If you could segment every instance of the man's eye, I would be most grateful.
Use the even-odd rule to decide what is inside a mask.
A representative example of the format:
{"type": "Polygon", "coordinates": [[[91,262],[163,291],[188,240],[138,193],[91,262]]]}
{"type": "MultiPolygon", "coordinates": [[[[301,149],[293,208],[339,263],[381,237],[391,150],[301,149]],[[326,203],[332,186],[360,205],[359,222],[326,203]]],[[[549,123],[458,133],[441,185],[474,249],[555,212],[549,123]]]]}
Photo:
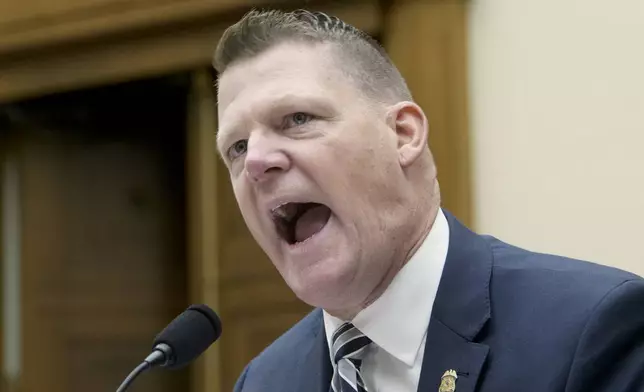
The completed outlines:
{"type": "Polygon", "coordinates": [[[248,141],[246,140],[240,140],[231,145],[231,146],[228,151],[228,157],[232,160],[246,153],[248,141]]]}
{"type": "Polygon", "coordinates": [[[303,125],[312,120],[313,116],[306,113],[300,112],[299,112],[288,116],[285,120],[286,124],[285,123],[286,128],[303,125]]]}

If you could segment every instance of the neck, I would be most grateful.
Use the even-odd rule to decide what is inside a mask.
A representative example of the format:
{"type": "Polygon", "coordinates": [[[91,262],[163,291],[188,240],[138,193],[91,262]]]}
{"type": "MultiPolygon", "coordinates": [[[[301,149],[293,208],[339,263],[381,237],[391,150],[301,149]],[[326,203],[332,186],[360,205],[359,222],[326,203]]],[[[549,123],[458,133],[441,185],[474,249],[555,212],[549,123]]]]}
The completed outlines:
{"type": "Polygon", "coordinates": [[[402,250],[396,258],[399,261],[392,263],[389,269],[380,282],[374,289],[360,307],[338,310],[325,310],[330,314],[342,320],[349,321],[353,319],[359,312],[377,300],[385,291],[398,273],[414,255],[429,234],[432,228],[440,207],[440,200],[436,203],[433,199],[429,210],[429,214],[426,214],[427,218],[415,229],[414,234],[410,238],[412,239],[402,250]]]}

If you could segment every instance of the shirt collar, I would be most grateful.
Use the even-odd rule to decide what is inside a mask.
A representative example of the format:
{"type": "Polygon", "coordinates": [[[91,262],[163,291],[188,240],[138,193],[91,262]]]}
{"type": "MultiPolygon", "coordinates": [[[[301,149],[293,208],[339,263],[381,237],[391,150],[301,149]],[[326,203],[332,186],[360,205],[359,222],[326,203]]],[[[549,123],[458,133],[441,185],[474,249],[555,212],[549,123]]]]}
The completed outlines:
{"type": "MultiPolygon", "coordinates": [[[[425,336],[446,258],[449,242],[449,226],[443,213],[440,209],[430,232],[415,253],[395,277],[382,295],[370,305],[355,316],[352,323],[378,346],[391,355],[409,366],[413,366],[425,336]]],[[[331,337],[333,333],[344,321],[330,315],[324,311],[324,319],[326,336],[330,348],[331,337]]]]}

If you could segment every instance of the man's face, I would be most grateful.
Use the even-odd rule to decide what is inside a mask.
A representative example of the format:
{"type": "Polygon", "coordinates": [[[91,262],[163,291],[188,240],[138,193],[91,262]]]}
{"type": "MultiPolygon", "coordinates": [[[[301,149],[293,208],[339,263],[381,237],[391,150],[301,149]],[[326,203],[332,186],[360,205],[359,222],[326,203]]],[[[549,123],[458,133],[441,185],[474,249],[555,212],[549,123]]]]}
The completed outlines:
{"type": "Polygon", "coordinates": [[[398,230],[403,226],[405,177],[399,163],[398,140],[387,119],[387,108],[370,102],[355,85],[339,71],[332,58],[334,52],[329,45],[286,43],[275,47],[257,57],[232,65],[221,77],[219,87],[219,123],[218,148],[229,170],[235,196],[249,230],[294,292],[305,302],[328,309],[343,309],[360,305],[391,270],[392,257],[403,233],[398,230]]]}

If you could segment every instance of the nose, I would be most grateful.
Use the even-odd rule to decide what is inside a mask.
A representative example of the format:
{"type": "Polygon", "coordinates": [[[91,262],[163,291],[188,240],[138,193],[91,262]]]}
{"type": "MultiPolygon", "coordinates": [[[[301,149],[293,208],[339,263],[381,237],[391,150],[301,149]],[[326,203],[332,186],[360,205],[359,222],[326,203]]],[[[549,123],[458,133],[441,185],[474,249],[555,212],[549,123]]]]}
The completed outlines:
{"type": "Polygon", "coordinates": [[[249,138],[247,148],[245,162],[245,168],[248,178],[254,182],[260,182],[268,180],[288,170],[290,164],[287,156],[278,146],[275,140],[267,137],[258,136],[249,138]]]}

